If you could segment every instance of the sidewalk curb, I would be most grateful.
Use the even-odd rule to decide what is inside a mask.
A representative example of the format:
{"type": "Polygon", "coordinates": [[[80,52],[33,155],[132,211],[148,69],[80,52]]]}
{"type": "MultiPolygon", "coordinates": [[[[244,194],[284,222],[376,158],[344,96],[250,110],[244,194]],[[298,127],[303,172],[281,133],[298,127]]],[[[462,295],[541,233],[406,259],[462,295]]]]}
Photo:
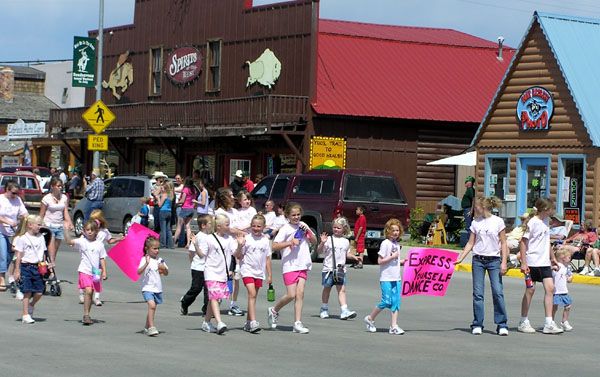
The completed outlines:
{"type": "MultiPolygon", "coordinates": [[[[578,274],[574,274],[572,283],[577,284],[600,285],[600,277],[587,276],[583,276],[578,274]]],[[[519,271],[521,270],[515,269],[509,269],[505,276],[510,277],[523,279],[525,275],[519,271]]],[[[455,266],[455,271],[466,272],[472,272],[472,265],[467,263],[462,263],[455,266]]]]}

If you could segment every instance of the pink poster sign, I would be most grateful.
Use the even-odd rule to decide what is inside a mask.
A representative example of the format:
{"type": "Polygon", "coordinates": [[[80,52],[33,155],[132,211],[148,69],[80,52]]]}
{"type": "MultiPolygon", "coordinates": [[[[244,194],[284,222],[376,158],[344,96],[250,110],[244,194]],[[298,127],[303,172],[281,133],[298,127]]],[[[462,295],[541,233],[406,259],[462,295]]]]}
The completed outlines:
{"type": "Polygon", "coordinates": [[[139,279],[139,275],[136,272],[143,254],[143,247],[146,239],[150,236],[159,238],[159,235],[155,232],[137,223],[132,223],[125,238],[114,246],[108,253],[108,255],[128,278],[135,282],[139,279]]]}
{"type": "Polygon", "coordinates": [[[413,248],[408,251],[407,259],[404,265],[402,288],[402,296],[422,295],[439,296],[444,296],[454,271],[454,263],[458,257],[457,253],[446,250],[427,248],[413,248]]]}

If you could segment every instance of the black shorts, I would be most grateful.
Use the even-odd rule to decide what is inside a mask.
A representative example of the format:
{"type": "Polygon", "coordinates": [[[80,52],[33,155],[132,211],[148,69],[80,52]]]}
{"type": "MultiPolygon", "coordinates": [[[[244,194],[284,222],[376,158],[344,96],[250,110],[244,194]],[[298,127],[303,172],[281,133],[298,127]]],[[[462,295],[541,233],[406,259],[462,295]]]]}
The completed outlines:
{"type": "Polygon", "coordinates": [[[532,281],[537,282],[543,282],[543,279],[549,278],[552,279],[552,268],[549,266],[546,266],[542,267],[529,267],[532,281]]]}

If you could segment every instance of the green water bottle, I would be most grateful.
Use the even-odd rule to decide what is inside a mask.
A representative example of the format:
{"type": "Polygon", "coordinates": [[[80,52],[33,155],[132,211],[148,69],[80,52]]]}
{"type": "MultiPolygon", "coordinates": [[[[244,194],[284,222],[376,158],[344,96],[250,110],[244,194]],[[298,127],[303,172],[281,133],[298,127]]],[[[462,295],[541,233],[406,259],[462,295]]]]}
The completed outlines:
{"type": "Polygon", "coordinates": [[[272,284],[269,284],[269,287],[267,291],[267,299],[270,303],[271,302],[275,301],[275,291],[272,284]]]}

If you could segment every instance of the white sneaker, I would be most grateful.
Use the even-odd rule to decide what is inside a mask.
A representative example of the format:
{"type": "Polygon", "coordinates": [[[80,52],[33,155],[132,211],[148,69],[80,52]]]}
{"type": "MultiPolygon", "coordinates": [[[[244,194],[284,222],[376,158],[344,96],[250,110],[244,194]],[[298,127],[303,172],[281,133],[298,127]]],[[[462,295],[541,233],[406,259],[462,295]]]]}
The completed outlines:
{"type": "Polygon", "coordinates": [[[519,331],[517,332],[528,333],[535,333],[536,331],[531,325],[529,321],[523,321],[525,322],[520,322],[517,329],[519,331]]]}
{"type": "Polygon", "coordinates": [[[279,314],[275,312],[274,307],[269,307],[267,311],[268,311],[268,315],[267,318],[269,326],[273,329],[276,329],[277,325],[277,322],[279,314]]]}
{"type": "Polygon", "coordinates": [[[549,324],[545,324],[543,328],[543,333],[546,334],[559,334],[564,332],[564,330],[557,326],[555,322],[553,321],[549,324]]]}
{"type": "Polygon", "coordinates": [[[509,333],[507,328],[503,327],[498,329],[498,335],[503,336],[508,336],[509,333]]]}
{"type": "Polygon", "coordinates": [[[221,335],[222,334],[226,331],[227,331],[227,325],[225,323],[221,322],[218,322],[216,330],[217,334],[221,335]]]}
{"type": "Polygon", "coordinates": [[[296,321],[294,324],[293,328],[293,332],[296,333],[303,334],[307,334],[309,333],[309,329],[304,326],[301,321],[296,321]]]}
{"type": "Polygon", "coordinates": [[[373,320],[370,319],[369,315],[368,315],[364,317],[363,322],[365,323],[367,331],[373,333],[377,332],[377,329],[373,320]]]}
{"type": "Polygon", "coordinates": [[[323,308],[321,308],[320,311],[320,315],[319,315],[321,319],[325,319],[329,318],[329,314],[327,309],[323,308]]]}
{"type": "Polygon", "coordinates": [[[94,302],[95,306],[101,306],[103,305],[102,301],[98,298],[94,299],[94,302]]]}
{"type": "Polygon", "coordinates": [[[35,323],[35,320],[28,314],[23,316],[22,317],[22,323],[25,324],[31,324],[35,323]]]}
{"type": "Polygon", "coordinates": [[[84,302],[84,296],[85,295],[81,294],[79,296],[79,304],[83,304],[84,302]]]}
{"type": "Polygon", "coordinates": [[[573,330],[573,328],[568,321],[565,321],[561,323],[562,327],[564,331],[568,332],[573,330]]]}
{"type": "Polygon", "coordinates": [[[258,332],[261,330],[260,325],[258,321],[252,320],[249,325],[249,329],[248,331],[253,334],[258,332]]]}
{"type": "Polygon", "coordinates": [[[203,331],[210,333],[216,333],[217,331],[213,324],[209,322],[203,321],[202,325],[201,327],[203,331]]]}
{"type": "Polygon", "coordinates": [[[389,334],[396,335],[402,335],[406,332],[404,330],[397,326],[394,326],[389,328],[389,334]]]}
{"type": "Polygon", "coordinates": [[[581,275],[587,275],[592,272],[594,271],[588,266],[584,266],[582,270],[580,272],[581,275]]]}
{"type": "Polygon", "coordinates": [[[23,300],[24,296],[24,294],[19,290],[17,290],[15,294],[15,299],[19,300],[19,301],[23,300]]]}
{"type": "Polygon", "coordinates": [[[482,328],[478,326],[472,328],[472,334],[475,335],[481,335],[482,333],[482,328]]]}
{"type": "Polygon", "coordinates": [[[155,326],[148,328],[146,335],[154,337],[159,335],[159,332],[155,326]]]}
{"type": "Polygon", "coordinates": [[[341,311],[340,318],[342,320],[352,319],[354,318],[358,315],[357,314],[355,311],[347,310],[348,309],[341,311]]]}

